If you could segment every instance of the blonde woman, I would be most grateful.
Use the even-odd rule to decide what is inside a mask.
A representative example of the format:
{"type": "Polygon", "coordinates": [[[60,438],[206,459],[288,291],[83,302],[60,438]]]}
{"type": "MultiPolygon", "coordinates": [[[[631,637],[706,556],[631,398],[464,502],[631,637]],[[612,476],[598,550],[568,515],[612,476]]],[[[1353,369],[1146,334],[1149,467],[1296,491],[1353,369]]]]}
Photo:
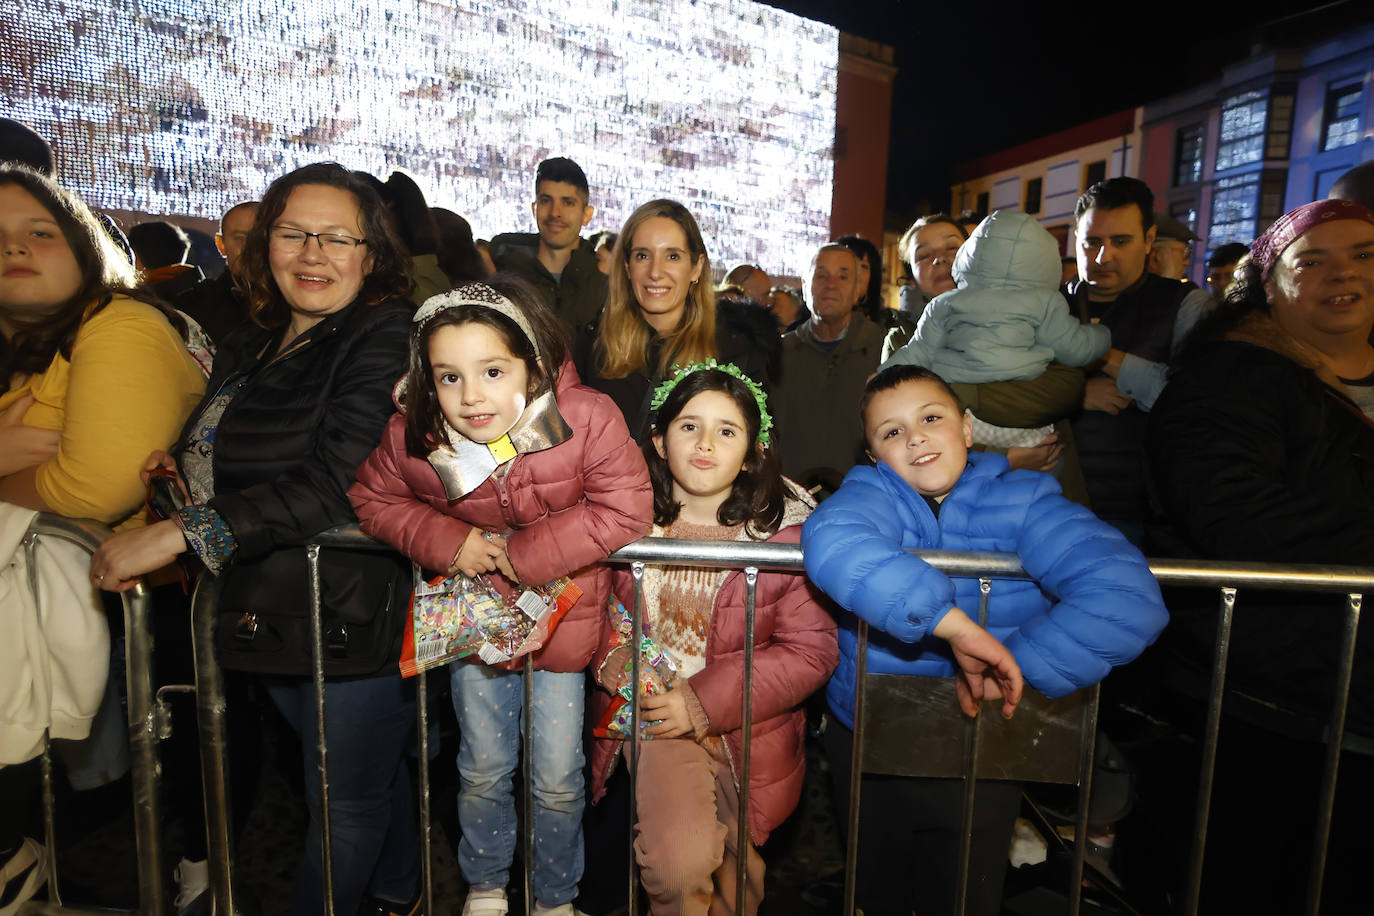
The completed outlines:
{"type": "Polygon", "coordinates": [[[607,301],[598,320],[579,329],[573,357],[583,382],[611,397],[623,413],[632,435],[641,440],[647,432],[650,395],[660,380],[670,375],[672,366],[712,358],[735,363],[753,379],[770,379],[769,365],[780,346],[776,322],[766,309],[726,301],[716,304],[712,290],[710,260],[698,224],[686,207],[675,201],[661,198],[640,206],[626,221],[613,250],[607,301]]]}

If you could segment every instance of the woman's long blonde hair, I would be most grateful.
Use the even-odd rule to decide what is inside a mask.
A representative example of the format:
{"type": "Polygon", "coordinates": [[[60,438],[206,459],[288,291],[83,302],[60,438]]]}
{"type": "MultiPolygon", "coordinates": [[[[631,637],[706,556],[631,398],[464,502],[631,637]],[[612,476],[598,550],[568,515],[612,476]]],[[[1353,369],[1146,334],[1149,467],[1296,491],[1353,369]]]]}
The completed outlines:
{"type": "Polygon", "coordinates": [[[597,371],[605,378],[622,378],[635,372],[646,371],[662,379],[673,365],[706,359],[717,355],[715,303],[711,285],[710,262],[699,227],[685,206],[670,199],[657,199],[641,206],[629,217],[619,235],[613,253],[608,296],[599,326],[594,350],[597,371]],[[664,336],[656,366],[648,367],[648,353],[654,330],[643,316],[633,291],[627,268],[635,233],[644,222],[655,217],[670,218],[682,228],[693,265],[701,264],[701,273],[688,292],[682,318],[677,328],[664,336]]]}

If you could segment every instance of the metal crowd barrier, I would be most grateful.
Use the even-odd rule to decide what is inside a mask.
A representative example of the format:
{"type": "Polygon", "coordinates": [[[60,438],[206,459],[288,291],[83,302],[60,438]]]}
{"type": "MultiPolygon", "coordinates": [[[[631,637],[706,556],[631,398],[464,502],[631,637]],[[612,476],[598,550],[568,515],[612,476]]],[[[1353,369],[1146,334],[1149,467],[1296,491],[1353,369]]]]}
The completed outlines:
{"type": "MultiPolygon", "coordinates": [[[[1079,800],[1068,892],[1070,916],[1080,913],[1099,690],[1098,686],[1052,701],[1029,689],[1012,721],[986,713],[970,720],[958,711],[952,687],[933,679],[866,675],[867,625],[860,620],[851,774],[844,913],[854,914],[860,786],[863,771],[926,776],[960,776],[966,781],[956,889],[957,912],[965,911],[976,779],[985,778],[1076,784],[1079,800]],[[879,705],[887,722],[897,721],[886,743],[868,738],[865,705],[879,705]]],[[[1233,616],[1238,588],[1346,593],[1345,616],[1339,655],[1305,912],[1314,916],[1319,910],[1362,595],[1374,587],[1374,569],[1208,561],[1154,560],[1150,567],[1160,585],[1219,587],[1221,599],[1185,905],[1188,916],[1198,912],[1207,829],[1233,616]]],[[[612,555],[611,562],[630,562],[635,581],[634,628],[639,633],[643,614],[642,572],[646,563],[744,569],[747,585],[742,763],[740,781],[736,912],[744,911],[748,797],[755,590],[759,570],[803,570],[802,550],[796,545],[645,538],[612,555]]],[[[1026,577],[1016,554],[938,551],[916,551],[924,560],[947,574],[980,579],[979,623],[985,624],[992,579],[1026,577]]],[[[639,710],[635,706],[631,747],[631,825],[634,821],[634,762],[639,736],[639,710]]],[[[629,884],[631,916],[637,912],[637,884],[632,856],[629,884]]],[[[632,682],[639,683],[639,663],[636,657],[632,682]]]]}
{"type": "MultiPolygon", "coordinates": [[[[951,689],[937,680],[866,675],[867,626],[860,623],[855,722],[846,865],[845,914],[854,913],[859,788],[862,771],[963,777],[966,783],[957,886],[960,913],[964,909],[976,778],[1075,783],[1079,802],[1068,893],[1070,915],[1080,911],[1098,698],[1097,687],[1052,702],[1030,690],[1010,723],[987,713],[970,720],[958,712],[951,689]],[[910,723],[918,715],[922,727],[894,729],[900,741],[869,739],[868,705],[910,723]],[[914,746],[925,732],[924,747],[934,759],[918,769],[910,766],[914,746]],[[951,729],[957,729],[959,752],[949,753],[951,729]]],[[[1197,914],[1231,627],[1239,587],[1345,593],[1347,600],[1322,787],[1322,803],[1311,862],[1307,913],[1318,913],[1362,593],[1374,587],[1374,569],[1200,561],[1155,560],[1150,568],[1161,585],[1220,587],[1221,601],[1195,820],[1186,913],[1197,914]]],[[[211,887],[219,913],[234,913],[222,678],[211,647],[218,581],[205,577],[193,600],[197,703],[205,787],[211,887]]],[[[646,564],[742,569],[746,578],[745,699],[752,695],[752,660],[757,576],[761,570],[802,571],[800,546],[754,542],[723,542],[644,538],[611,555],[610,563],[629,563],[634,580],[633,626],[639,633],[643,619],[643,572],[646,564]]],[[[333,913],[332,866],[328,812],[327,743],[324,731],[322,626],[318,566],[320,549],[383,549],[352,526],[317,535],[306,550],[312,581],[313,678],[316,688],[317,746],[323,821],[323,893],[327,912],[333,913]]],[[[921,558],[950,575],[980,578],[980,621],[985,621],[993,579],[1025,577],[1015,554],[918,551],[921,558]]],[[[431,868],[426,680],[423,672],[417,675],[423,908],[434,913],[431,868]]],[[[738,829],[737,913],[742,911],[747,887],[748,813],[752,704],[744,702],[738,829]]],[[[532,850],[530,754],[522,752],[525,816],[523,836],[526,913],[533,909],[529,875],[532,850]]],[[[628,752],[631,786],[631,830],[635,821],[634,784],[641,712],[635,703],[628,752]]],[[[162,896],[156,876],[141,876],[154,916],[161,916],[162,896]]],[[[638,914],[638,873],[632,855],[628,874],[629,914],[638,914]]],[[[532,700],[529,659],[523,669],[526,709],[532,700]]],[[[131,729],[136,718],[132,699],[135,664],[130,655],[131,729]]],[[[634,653],[632,682],[639,683],[639,653],[634,653]]],[[[529,748],[530,717],[525,715],[523,738],[529,748]]],[[[140,822],[155,826],[155,816],[140,822]]]]}
{"type": "MultiPolygon", "coordinates": [[[[139,897],[138,913],[144,916],[163,916],[167,904],[161,873],[161,852],[158,785],[160,771],[158,763],[159,719],[155,697],[151,604],[147,588],[142,582],[123,595],[124,617],[127,648],[126,679],[128,730],[139,897]]],[[[51,741],[47,741],[42,758],[41,771],[45,843],[49,854],[48,901],[29,901],[20,909],[23,916],[66,916],[98,912],[63,906],[59,880],[51,741]]],[[[92,554],[110,533],[109,528],[88,520],[69,519],[49,513],[40,513],[30,526],[22,542],[28,564],[31,592],[40,599],[34,560],[40,538],[60,538],[92,554]]],[[[99,913],[117,912],[103,908],[99,913]]]]}

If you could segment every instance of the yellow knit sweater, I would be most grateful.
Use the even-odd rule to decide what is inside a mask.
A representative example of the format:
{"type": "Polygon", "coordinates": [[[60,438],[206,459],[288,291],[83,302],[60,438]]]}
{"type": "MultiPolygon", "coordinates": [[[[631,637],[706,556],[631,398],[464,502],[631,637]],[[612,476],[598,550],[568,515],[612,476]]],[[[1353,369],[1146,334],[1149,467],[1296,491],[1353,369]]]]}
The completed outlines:
{"type": "Polygon", "coordinates": [[[199,402],[204,390],[205,378],[174,329],[157,309],[124,296],[116,296],[105,308],[88,318],[77,332],[70,361],[59,353],[45,371],[33,375],[0,397],[0,412],[28,391],[36,398],[22,422],[35,427],[62,431],[58,455],[37,467],[36,491],[53,511],[66,517],[91,518],[125,529],[143,525],[141,507],[144,491],[138,472],[151,451],[170,448],[191,409],[199,402]]]}

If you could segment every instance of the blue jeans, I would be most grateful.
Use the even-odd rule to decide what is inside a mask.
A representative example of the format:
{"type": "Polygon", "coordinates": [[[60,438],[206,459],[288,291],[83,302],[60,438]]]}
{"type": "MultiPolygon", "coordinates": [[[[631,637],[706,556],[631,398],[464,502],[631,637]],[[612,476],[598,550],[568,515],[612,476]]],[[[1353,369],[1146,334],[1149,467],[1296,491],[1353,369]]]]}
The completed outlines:
{"type": "MultiPolygon", "coordinates": [[[[460,782],[458,813],[462,835],[457,857],[466,882],[476,889],[506,888],[519,832],[511,782],[519,760],[523,698],[522,675],[478,664],[458,663],[451,666],[452,695],[461,735],[458,762],[460,782]]],[[[572,902],[584,867],[582,817],[585,800],[583,773],[584,674],[537,671],[533,673],[532,786],[535,845],[532,881],[537,902],[550,907],[572,902]]]]}
{"type": "MultiPolygon", "coordinates": [[[[325,682],[325,700],[335,911],[340,914],[356,913],[364,893],[395,904],[412,899],[419,881],[418,831],[408,772],[403,756],[415,719],[415,700],[409,688],[398,675],[325,682]]],[[[315,750],[314,688],[310,681],[269,681],[268,694],[302,740],[305,792],[310,815],[304,856],[292,911],[295,916],[324,914],[318,765],[315,750]]]]}

